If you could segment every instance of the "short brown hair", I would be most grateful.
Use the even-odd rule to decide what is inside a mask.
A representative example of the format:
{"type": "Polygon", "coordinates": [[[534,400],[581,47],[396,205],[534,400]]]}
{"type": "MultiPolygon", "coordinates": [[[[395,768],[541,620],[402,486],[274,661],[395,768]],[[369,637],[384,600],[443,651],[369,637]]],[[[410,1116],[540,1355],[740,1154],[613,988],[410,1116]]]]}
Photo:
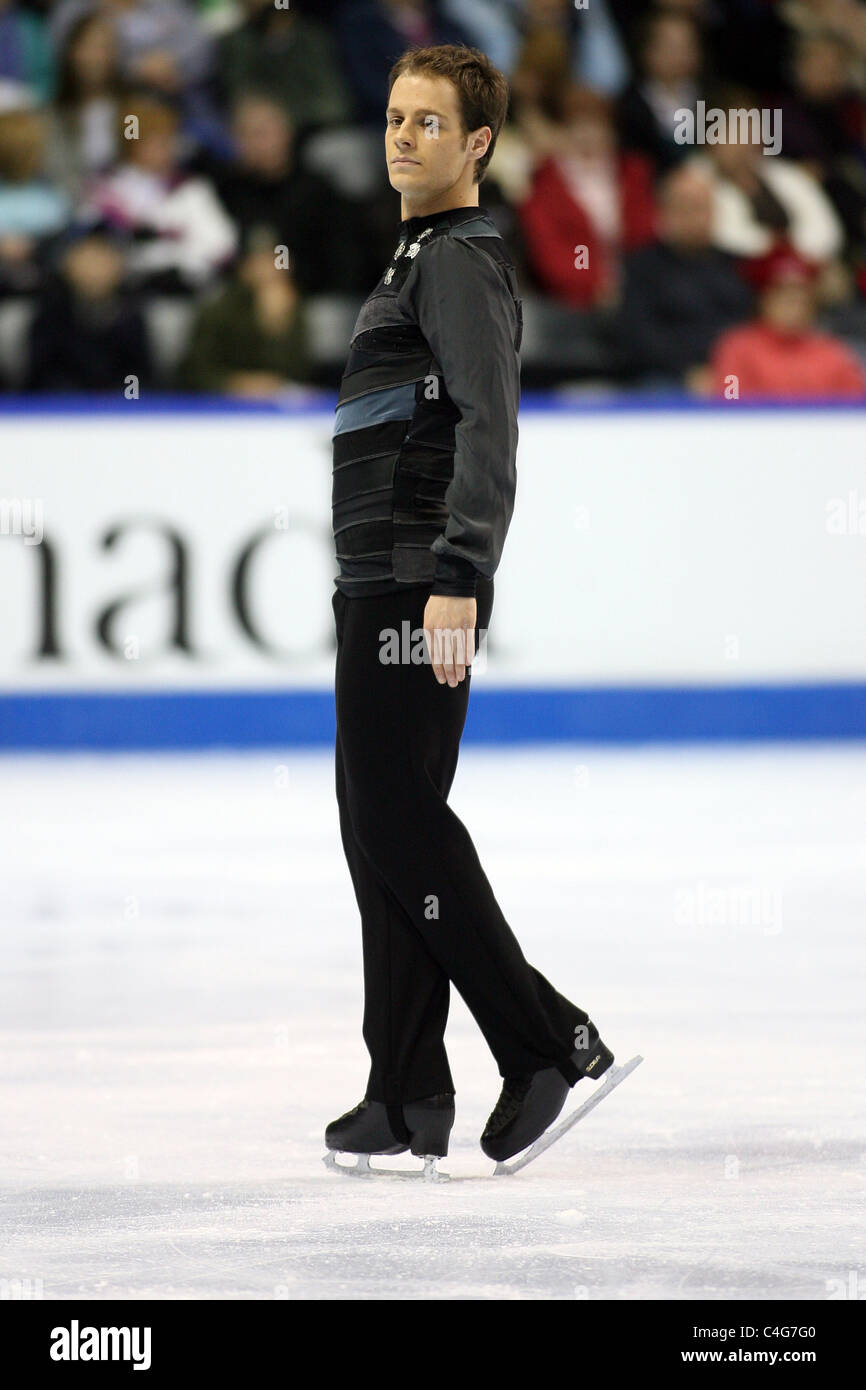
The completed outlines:
{"type": "Polygon", "coordinates": [[[508,110],[509,92],[507,80],[482,51],[463,45],[439,45],[409,49],[391,68],[388,83],[389,98],[396,80],[404,74],[422,72],[449,79],[457,90],[464,136],[483,126],[491,127],[492,136],[486,152],[476,163],[474,181],[479,184],[483,179],[508,110]]]}

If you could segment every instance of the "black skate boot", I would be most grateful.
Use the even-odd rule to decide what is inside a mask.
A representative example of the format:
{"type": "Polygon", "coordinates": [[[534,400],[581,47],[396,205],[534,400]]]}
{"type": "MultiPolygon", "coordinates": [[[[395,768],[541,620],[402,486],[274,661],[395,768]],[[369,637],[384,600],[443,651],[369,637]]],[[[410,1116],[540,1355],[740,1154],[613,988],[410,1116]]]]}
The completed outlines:
{"type": "MultiPolygon", "coordinates": [[[[480,1141],[483,1153],[500,1163],[525,1149],[542,1135],[560,1114],[572,1084],[558,1067],[554,1066],[526,1075],[505,1078],[499,1100],[488,1120],[480,1141]]],[[[589,1075],[593,1080],[602,1075],[614,1061],[614,1054],[603,1044],[594,1025],[589,1022],[589,1044],[585,1047],[576,1048],[569,1059],[577,1080],[589,1075]]]]}
{"type": "Polygon", "coordinates": [[[436,1179],[435,1160],[447,1155],[450,1132],[454,1124],[455,1110],[453,1094],[442,1094],[395,1106],[365,1099],[352,1110],[327,1126],[325,1133],[326,1148],[332,1153],[325,1159],[327,1166],[363,1176],[376,1172],[369,1164],[370,1154],[395,1155],[409,1151],[425,1159],[425,1169],[417,1174],[436,1179]],[[348,1168],[338,1164],[331,1156],[335,1151],[359,1155],[356,1167],[348,1168]]]}
{"type": "Polygon", "coordinates": [[[408,1137],[404,1140],[393,1132],[388,1117],[388,1109],[384,1103],[365,1100],[344,1115],[327,1126],[325,1133],[326,1146],[328,1150],[364,1154],[397,1154],[405,1152],[409,1148],[408,1137]]]}

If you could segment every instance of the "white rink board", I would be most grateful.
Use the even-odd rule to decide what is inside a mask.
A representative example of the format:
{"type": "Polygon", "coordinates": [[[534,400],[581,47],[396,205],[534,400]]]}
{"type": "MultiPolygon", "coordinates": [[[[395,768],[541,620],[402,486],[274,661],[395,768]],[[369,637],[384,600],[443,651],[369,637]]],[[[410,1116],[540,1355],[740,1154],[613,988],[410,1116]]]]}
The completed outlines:
{"type": "MultiPolygon", "coordinates": [[[[866,520],[866,414],[854,411],[525,411],[521,417],[517,504],[497,583],[485,679],[498,685],[679,684],[858,680],[866,674],[866,520]]],[[[0,534],[0,687],[6,690],[325,688],[333,673],[332,546],[329,523],[331,413],[280,413],[9,416],[3,418],[0,499],[37,502],[54,561],[53,589],[46,581],[42,556],[18,534],[0,534]],[[175,535],[184,567],[183,627],[190,650],[172,650],[167,640],[178,614],[166,581],[177,558],[168,533],[175,535]],[[45,606],[51,608],[59,656],[33,656],[45,637],[45,606]],[[107,630],[113,653],[98,636],[100,617],[121,602],[107,630]]]]}

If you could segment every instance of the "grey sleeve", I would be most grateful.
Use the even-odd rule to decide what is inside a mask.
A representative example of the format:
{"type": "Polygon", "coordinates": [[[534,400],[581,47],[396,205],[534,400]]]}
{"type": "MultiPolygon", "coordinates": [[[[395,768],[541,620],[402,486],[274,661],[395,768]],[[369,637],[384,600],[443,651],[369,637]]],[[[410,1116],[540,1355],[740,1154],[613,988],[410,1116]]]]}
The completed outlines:
{"type": "Polygon", "coordinates": [[[422,249],[400,295],[416,320],[441,369],[446,390],[462,416],[455,429],[454,475],[444,497],[450,515],[444,532],[431,546],[437,557],[433,594],[473,595],[478,574],[491,578],[499,563],[515,502],[520,366],[517,348],[517,312],[507,284],[488,255],[457,238],[441,237],[422,249]]]}

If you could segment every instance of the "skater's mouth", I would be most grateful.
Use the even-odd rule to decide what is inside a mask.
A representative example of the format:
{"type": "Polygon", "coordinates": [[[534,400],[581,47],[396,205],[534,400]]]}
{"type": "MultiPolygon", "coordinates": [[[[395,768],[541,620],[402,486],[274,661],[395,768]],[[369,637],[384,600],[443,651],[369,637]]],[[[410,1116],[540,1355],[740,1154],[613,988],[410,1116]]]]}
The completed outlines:
{"type": "Polygon", "coordinates": [[[391,162],[393,164],[418,164],[421,162],[404,157],[394,157],[391,162]]]}

